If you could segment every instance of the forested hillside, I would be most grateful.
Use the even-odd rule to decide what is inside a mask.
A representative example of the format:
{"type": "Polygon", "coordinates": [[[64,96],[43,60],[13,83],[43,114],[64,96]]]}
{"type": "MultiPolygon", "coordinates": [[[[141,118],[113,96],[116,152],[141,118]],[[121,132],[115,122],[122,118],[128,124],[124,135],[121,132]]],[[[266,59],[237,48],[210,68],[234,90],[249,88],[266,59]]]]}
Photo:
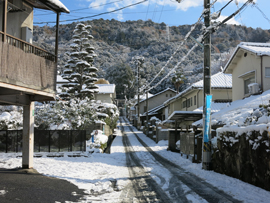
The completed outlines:
{"type": "MultiPolygon", "coordinates": [[[[137,56],[143,56],[145,59],[144,66],[140,72],[141,83],[146,83],[152,79],[160,70],[172,55],[183,40],[185,36],[191,29],[191,25],[184,25],[167,27],[165,23],[155,23],[150,20],[146,21],[139,20],[122,22],[115,20],[106,20],[101,19],[97,20],[87,21],[81,23],[92,25],[91,33],[94,37],[91,43],[95,47],[95,51],[98,56],[95,59],[94,65],[98,68],[98,75],[117,85],[117,90],[118,98],[123,98],[126,94],[128,98],[133,95],[136,87],[136,79],[137,71],[132,62],[132,57],[137,56]]],[[[234,48],[242,41],[253,42],[270,42],[270,30],[248,28],[244,26],[230,25],[223,25],[217,32],[212,35],[212,75],[220,70],[220,66],[224,66],[234,48]]],[[[180,87],[180,90],[187,87],[191,83],[196,81],[202,79],[203,55],[203,51],[201,47],[197,47],[193,53],[183,62],[179,68],[189,73],[186,77],[185,84],[180,87]]],[[[72,42],[72,33],[77,23],[60,25],[59,54],[59,73],[63,70],[64,65],[68,59],[65,53],[70,50],[69,46],[72,42]]],[[[46,26],[42,27],[34,27],[34,43],[43,48],[53,52],[54,47],[55,27],[46,26]]],[[[194,40],[188,39],[186,43],[182,46],[173,59],[168,65],[160,76],[155,80],[154,84],[164,77],[169,70],[175,66],[194,44],[194,40]]],[[[174,87],[169,77],[168,79],[163,81],[161,85],[151,91],[151,93],[155,93],[168,87],[174,87]]],[[[191,35],[196,38],[201,34],[202,25],[198,25],[191,35]]]]}

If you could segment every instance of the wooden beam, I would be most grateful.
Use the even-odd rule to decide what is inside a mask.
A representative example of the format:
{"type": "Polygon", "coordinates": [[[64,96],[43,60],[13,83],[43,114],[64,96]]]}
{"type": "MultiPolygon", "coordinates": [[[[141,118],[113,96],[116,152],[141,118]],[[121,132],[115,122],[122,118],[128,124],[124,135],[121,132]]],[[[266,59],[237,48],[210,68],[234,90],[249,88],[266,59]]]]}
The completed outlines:
{"type": "Polygon", "coordinates": [[[31,101],[29,96],[27,95],[1,95],[0,98],[0,103],[4,103],[12,105],[20,105],[24,106],[29,105],[30,101],[31,101]]]}
{"type": "Polygon", "coordinates": [[[3,35],[2,41],[5,42],[6,40],[7,24],[7,8],[8,0],[4,0],[3,5],[3,14],[2,21],[3,19],[2,24],[2,30],[4,34],[3,35]]]}
{"type": "Polygon", "coordinates": [[[1,88],[1,87],[13,90],[24,92],[27,94],[37,95],[41,95],[43,96],[50,97],[53,101],[55,97],[55,94],[54,93],[50,93],[42,91],[36,90],[29,88],[19,86],[6,83],[0,82],[0,90],[1,88]]]}

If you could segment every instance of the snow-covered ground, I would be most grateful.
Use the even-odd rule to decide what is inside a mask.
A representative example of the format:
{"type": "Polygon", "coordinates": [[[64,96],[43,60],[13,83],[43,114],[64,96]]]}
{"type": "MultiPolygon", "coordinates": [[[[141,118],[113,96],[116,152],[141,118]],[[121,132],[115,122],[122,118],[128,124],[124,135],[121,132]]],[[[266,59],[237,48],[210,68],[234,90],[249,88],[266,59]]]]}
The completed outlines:
{"type": "MultiPolygon", "coordinates": [[[[88,196],[85,197],[89,202],[95,199],[99,202],[118,202],[121,194],[121,190],[130,183],[129,176],[129,172],[126,166],[126,157],[124,147],[122,141],[122,136],[121,131],[117,130],[117,135],[111,147],[111,154],[94,153],[86,157],[68,157],[69,153],[65,153],[64,157],[56,158],[50,158],[44,153],[42,158],[34,158],[34,168],[39,172],[45,175],[68,180],[80,188],[85,190],[89,194],[99,194],[98,197],[88,196]],[[117,181],[117,188],[113,188],[112,183],[117,181]]],[[[167,141],[161,141],[157,144],[141,132],[133,128],[141,139],[157,153],[208,182],[230,195],[239,200],[252,203],[257,202],[269,202],[270,196],[270,192],[230,177],[210,171],[202,170],[201,164],[192,163],[188,160],[180,156],[180,154],[167,151],[167,141]]],[[[165,169],[159,166],[154,162],[149,161],[150,154],[146,153],[146,149],[139,143],[134,134],[130,132],[126,132],[134,150],[140,159],[143,166],[150,172],[154,180],[159,181],[159,177],[166,179],[170,178],[169,172],[165,169]]],[[[21,166],[21,158],[16,158],[17,154],[12,154],[0,153],[0,168],[15,168],[21,166]]],[[[188,193],[190,202],[199,202],[197,197],[192,197],[192,193],[188,193]]],[[[162,186],[165,190],[166,185],[162,186]]]]}

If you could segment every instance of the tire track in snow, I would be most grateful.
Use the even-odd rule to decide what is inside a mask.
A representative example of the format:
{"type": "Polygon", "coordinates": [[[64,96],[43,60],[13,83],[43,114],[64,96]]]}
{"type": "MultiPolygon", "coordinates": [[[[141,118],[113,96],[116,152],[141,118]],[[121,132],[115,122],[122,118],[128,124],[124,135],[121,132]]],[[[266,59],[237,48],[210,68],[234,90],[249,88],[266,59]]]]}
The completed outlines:
{"type": "MultiPolygon", "coordinates": [[[[188,186],[191,190],[207,201],[211,203],[236,202],[242,202],[240,201],[235,199],[221,190],[206,182],[202,179],[184,170],[184,169],[170,161],[159,155],[143,142],[141,138],[134,132],[133,128],[129,125],[130,126],[127,126],[134,134],[138,140],[148,151],[156,160],[158,162],[164,166],[165,168],[169,170],[178,181],[183,183],[188,186]]],[[[176,191],[173,193],[171,189],[170,193],[171,192],[176,195],[177,194],[182,196],[182,191],[176,191]]],[[[125,118],[124,120],[128,123],[128,122],[125,118]]]]}
{"type": "MultiPolygon", "coordinates": [[[[125,195],[125,197],[128,201],[127,202],[140,202],[154,203],[163,202],[170,203],[171,201],[170,199],[164,191],[160,187],[152,178],[149,173],[145,171],[144,167],[141,165],[140,160],[137,156],[135,151],[134,151],[130,142],[126,134],[123,131],[123,143],[125,148],[127,165],[130,175],[132,183],[132,190],[129,185],[123,192],[127,192],[129,193],[125,195]]],[[[121,126],[121,130],[123,129],[122,124],[121,126]]],[[[123,203],[126,200],[122,200],[123,203]]],[[[121,124],[121,120],[120,123],[121,124]]]]}

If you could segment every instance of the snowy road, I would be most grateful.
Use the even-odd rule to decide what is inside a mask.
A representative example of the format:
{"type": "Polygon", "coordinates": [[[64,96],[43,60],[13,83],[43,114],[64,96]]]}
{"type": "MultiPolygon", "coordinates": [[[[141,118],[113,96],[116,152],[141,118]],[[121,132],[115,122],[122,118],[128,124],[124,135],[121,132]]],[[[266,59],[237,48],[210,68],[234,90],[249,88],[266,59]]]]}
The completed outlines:
{"type": "MultiPolygon", "coordinates": [[[[37,153],[43,156],[39,158],[34,157],[34,167],[39,173],[53,177],[67,180],[84,190],[86,195],[82,198],[81,202],[86,203],[128,203],[151,202],[192,202],[196,203],[217,202],[234,202],[257,203],[269,203],[270,196],[270,192],[231,177],[211,171],[202,170],[202,165],[193,163],[179,155],[181,154],[167,151],[168,141],[161,141],[157,144],[140,131],[130,125],[125,119],[121,118],[117,128],[124,131],[116,130],[116,137],[113,142],[111,148],[111,154],[99,153],[87,154],[87,152],[76,152],[82,154],[82,157],[73,157],[67,156],[75,152],[63,152],[65,157],[48,157],[49,152],[37,153]]],[[[22,161],[20,157],[21,153],[0,153],[0,168],[20,168],[22,161]]],[[[0,188],[0,194],[10,192],[0,188]]]]}
{"type": "Polygon", "coordinates": [[[133,187],[135,191],[132,195],[136,197],[140,202],[188,202],[192,201],[203,202],[242,202],[235,199],[213,186],[206,182],[202,179],[188,172],[179,166],[159,155],[146,145],[134,131],[134,130],[125,119],[121,118],[120,121],[123,134],[123,142],[126,149],[127,157],[127,165],[129,168],[129,173],[133,180],[133,187]],[[151,167],[153,170],[147,172],[147,167],[151,167]],[[155,173],[155,171],[158,167],[159,173],[155,173]],[[140,155],[136,156],[135,150],[140,155]]]}

